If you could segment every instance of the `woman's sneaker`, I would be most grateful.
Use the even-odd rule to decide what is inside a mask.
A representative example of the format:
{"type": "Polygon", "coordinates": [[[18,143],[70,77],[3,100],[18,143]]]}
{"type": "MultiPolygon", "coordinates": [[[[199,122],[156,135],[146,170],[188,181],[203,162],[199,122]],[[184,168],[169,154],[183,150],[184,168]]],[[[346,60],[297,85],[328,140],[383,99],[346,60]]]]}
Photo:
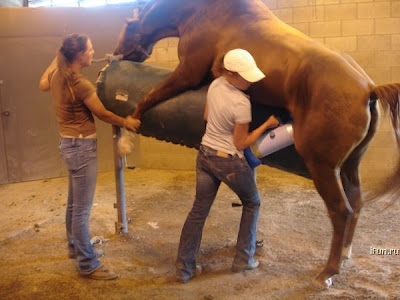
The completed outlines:
{"type": "Polygon", "coordinates": [[[252,264],[238,265],[234,263],[232,266],[232,272],[236,272],[237,273],[242,272],[248,270],[252,270],[258,267],[259,266],[259,262],[258,260],[254,260],[252,264]]]}
{"type": "Polygon", "coordinates": [[[82,274],[83,277],[91,279],[100,280],[113,280],[118,278],[119,276],[118,274],[112,271],[107,269],[103,266],[101,266],[93,272],[89,274],[82,274]]]}
{"type": "Polygon", "coordinates": [[[177,273],[176,277],[178,282],[182,283],[186,283],[190,281],[192,278],[200,276],[203,270],[203,266],[200,264],[196,264],[196,268],[192,273],[191,275],[186,275],[184,276],[180,274],[182,272],[177,273]]]}

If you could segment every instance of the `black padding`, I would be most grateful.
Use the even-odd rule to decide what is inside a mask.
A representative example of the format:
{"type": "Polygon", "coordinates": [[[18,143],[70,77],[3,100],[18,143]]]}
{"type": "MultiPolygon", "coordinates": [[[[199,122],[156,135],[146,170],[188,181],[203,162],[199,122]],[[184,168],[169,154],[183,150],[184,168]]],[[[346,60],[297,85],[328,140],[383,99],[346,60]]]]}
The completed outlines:
{"type": "MultiPolygon", "coordinates": [[[[162,140],[191,147],[198,148],[205,129],[203,115],[208,86],[204,86],[196,90],[190,90],[161,103],[144,113],[139,133],[145,136],[150,136],[162,140]]],[[[121,116],[126,116],[132,113],[137,103],[143,96],[160,83],[172,72],[171,70],[123,60],[114,62],[106,67],[100,72],[97,82],[97,94],[107,109],[121,116]],[[127,101],[116,100],[119,96],[123,98],[126,94],[127,101]]],[[[261,159],[263,163],[305,177],[310,177],[302,159],[292,145],[261,159]]],[[[254,121],[251,127],[258,125],[270,115],[274,114],[286,123],[291,117],[285,110],[253,104],[252,112],[254,121]]]]}

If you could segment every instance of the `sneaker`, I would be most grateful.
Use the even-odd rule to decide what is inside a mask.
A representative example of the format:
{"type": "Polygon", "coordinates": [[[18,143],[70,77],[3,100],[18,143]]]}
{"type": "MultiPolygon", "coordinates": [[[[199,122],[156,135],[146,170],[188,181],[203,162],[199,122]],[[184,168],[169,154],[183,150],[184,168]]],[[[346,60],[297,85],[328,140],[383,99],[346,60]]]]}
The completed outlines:
{"type": "Polygon", "coordinates": [[[182,283],[186,283],[190,281],[192,278],[200,276],[203,270],[203,268],[201,264],[196,264],[196,268],[194,273],[192,275],[186,276],[177,275],[176,277],[178,282],[182,283]]]}
{"type": "Polygon", "coordinates": [[[82,277],[98,280],[113,280],[118,278],[119,276],[118,274],[113,272],[113,271],[107,269],[103,266],[102,266],[89,274],[82,274],[82,277]]]}
{"type": "Polygon", "coordinates": [[[254,260],[252,264],[240,265],[233,264],[232,267],[232,272],[238,273],[241,272],[248,270],[252,270],[258,267],[259,266],[259,262],[258,260],[254,260]]]}
{"type": "MultiPolygon", "coordinates": [[[[94,249],[94,252],[97,258],[105,256],[105,254],[103,250],[99,249],[94,249]]],[[[76,259],[77,257],[75,253],[71,253],[71,251],[68,255],[69,258],[72,259],[76,259]]]]}

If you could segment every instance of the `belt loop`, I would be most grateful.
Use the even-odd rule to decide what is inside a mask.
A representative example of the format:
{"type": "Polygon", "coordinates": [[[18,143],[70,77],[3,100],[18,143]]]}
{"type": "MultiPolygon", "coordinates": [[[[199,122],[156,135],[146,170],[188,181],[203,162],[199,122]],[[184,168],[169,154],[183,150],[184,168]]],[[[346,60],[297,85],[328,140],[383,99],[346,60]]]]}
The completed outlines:
{"type": "Polygon", "coordinates": [[[76,138],[72,138],[71,142],[73,143],[71,143],[73,147],[74,145],[75,147],[76,142],[76,138]]]}
{"type": "Polygon", "coordinates": [[[200,144],[199,150],[204,156],[206,153],[206,149],[204,145],[200,144]]]}

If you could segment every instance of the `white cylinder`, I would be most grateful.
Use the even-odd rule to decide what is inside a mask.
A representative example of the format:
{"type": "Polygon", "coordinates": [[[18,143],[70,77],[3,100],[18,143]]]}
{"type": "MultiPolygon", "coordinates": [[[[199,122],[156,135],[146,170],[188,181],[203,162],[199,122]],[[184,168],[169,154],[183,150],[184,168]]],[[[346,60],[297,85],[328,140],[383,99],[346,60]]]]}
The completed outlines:
{"type": "Polygon", "coordinates": [[[284,124],[261,136],[250,148],[255,157],[260,158],[264,157],[270,154],[286,147],[293,144],[293,129],[292,124],[284,124]]]}

